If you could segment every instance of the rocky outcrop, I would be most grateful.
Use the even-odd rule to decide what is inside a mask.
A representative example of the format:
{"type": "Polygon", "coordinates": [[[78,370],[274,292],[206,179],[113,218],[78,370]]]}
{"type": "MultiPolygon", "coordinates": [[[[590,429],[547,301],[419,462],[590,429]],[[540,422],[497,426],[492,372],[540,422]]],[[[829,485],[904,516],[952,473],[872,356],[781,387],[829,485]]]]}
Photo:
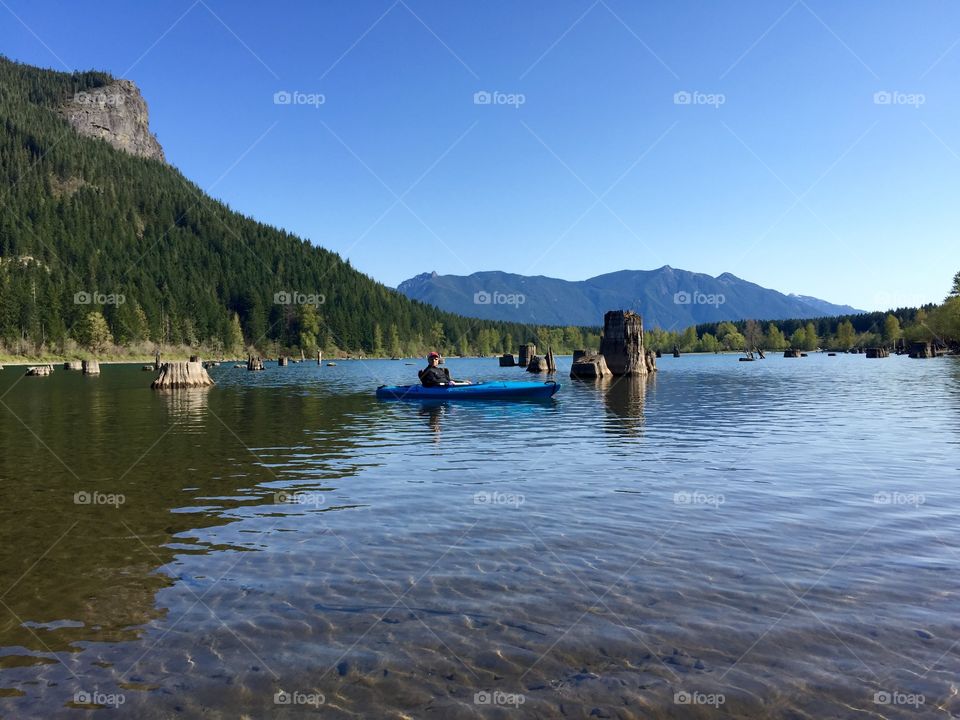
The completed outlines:
{"type": "Polygon", "coordinates": [[[127,80],[118,80],[113,83],[77,93],[60,107],[60,113],[80,135],[104,140],[113,146],[128,153],[165,162],[163,149],[149,128],[147,105],[135,84],[127,80]]]}

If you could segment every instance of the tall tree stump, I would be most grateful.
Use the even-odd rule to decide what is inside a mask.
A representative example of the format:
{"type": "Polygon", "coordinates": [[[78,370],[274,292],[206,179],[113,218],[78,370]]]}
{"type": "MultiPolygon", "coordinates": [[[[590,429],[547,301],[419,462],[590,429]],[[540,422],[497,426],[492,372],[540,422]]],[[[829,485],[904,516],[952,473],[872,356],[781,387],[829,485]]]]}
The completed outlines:
{"type": "Polygon", "coordinates": [[[600,346],[600,354],[604,357],[607,367],[614,376],[632,375],[647,375],[647,367],[644,354],[642,319],[640,315],[631,311],[616,310],[607,312],[604,317],[604,328],[600,346]]]}
{"type": "Polygon", "coordinates": [[[98,360],[83,360],[82,363],[82,371],[84,375],[100,375],[100,368],[98,360]]]}

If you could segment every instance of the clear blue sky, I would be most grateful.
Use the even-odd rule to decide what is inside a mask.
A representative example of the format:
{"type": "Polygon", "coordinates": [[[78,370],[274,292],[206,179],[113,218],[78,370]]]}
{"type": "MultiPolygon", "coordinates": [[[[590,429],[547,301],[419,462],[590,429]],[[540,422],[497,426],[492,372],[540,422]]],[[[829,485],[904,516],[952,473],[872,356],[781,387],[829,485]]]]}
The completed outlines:
{"type": "Polygon", "coordinates": [[[624,0],[479,1],[365,0],[260,3],[213,0],[150,2],[1,0],[0,52],[20,61],[62,69],[102,69],[137,82],[150,105],[152,126],[174,166],[235,209],[339,252],[364,272],[390,285],[423,271],[460,274],[492,269],[578,279],[620,269],[651,269],[665,264],[715,275],[727,271],[763,285],[871,309],[943,299],[960,262],[960,4],[951,0],[884,1],[762,0],[631,2],[624,0]],[[282,90],[324,95],[323,105],[274,104],[274,93],[282,90]],[[477,91],[523,94],[522,105],[473,103],[477,91]],[[699,93],[690,104],[676,104],[677,92],[699,93]],[[879,104],[875,92],[895,93],[879,104]]]}

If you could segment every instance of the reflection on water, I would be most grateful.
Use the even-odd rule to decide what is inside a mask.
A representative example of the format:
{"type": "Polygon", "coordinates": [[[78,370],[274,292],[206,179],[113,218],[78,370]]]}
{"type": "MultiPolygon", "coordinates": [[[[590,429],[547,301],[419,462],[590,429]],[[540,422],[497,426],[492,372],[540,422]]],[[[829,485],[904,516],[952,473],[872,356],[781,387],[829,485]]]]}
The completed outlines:
{"type": "MultiPolygon", "coordinates": [[[[960,463],[960,365],[955,361],[810,357],[739,364],[734,356],[664,358],[654,379],[568,382],[548,403],[380,403],[371,396],[377,384],[409,382],[414,368],[387,361],[272,367],[262,374],[217,367],[215,388],[153,393],[138,368],[107,366],[97,380],[66,372],[28,382],[6,371],[0,381],[0,718],[79,717],[85,707],[123,702],[110,717],[299,716],[319,707],[323,717],[852,717],[944,717],[957,712],[960,504],[954,489],[960,463]]],[[[523,379],[523,374],[488,360],[450,361],[454,375],[476,379],[523,379]]]]}

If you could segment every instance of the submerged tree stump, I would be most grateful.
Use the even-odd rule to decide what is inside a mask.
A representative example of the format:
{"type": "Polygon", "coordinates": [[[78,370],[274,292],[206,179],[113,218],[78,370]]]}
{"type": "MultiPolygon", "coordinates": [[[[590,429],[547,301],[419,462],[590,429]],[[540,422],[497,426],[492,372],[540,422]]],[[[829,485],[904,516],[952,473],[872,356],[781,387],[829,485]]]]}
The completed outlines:
{"type": "Polygon", "coordinates": [[[570,377],[587,380],[594,380],[612,375],[607,365],[603,355],[595,354],[583,354],[571,365],[570,377]]]}
{"type": "Polygon", "coordinates": [[[934,357],[933,351],[929,342],[913,342],[909,351],[909,357],[921,359],[930,358],[934,357]]]}
{"type": "Polygon", "coordinates": [[[644,354],[644,360],[646,368],[647,374],[652,373],[657,371],[656,364],[656,359],[657,355],[651,350],[646,350],[644,354]]]}
{"type": "Polygon", "coordinates": [[[264,365],[262,360],[259,356],[255,357],[250,355],[247,362],[247,371],[260,371],[264,370],[264,365]]]}
{"type": "Polygon", "coordinates": [[[318,351],[317,354],[317,364],[320,365],[322,364],[322,351],[318,351]]]}
{"type": "Polygon", "coordinates": [[[288,365],[289,359],[288,357],[281,355],[282,356],[278,356],[278,366],[281,367],[285,367],[288,365]]]}
{"type": "Polygon", "coordinates": [[[214,382],[200,362],[168,362],[163,365],[158,376],[151,384],[152,389],[166,389],[189,388],[212,386],[214,382]]]}
{"type": "Polygon", "coordinates": [[[631,375],[647,375],[647,365],[644,352],[642,319],[640,315],[631,311],[607,311],[604,317],[604,328],[600,346],[600,353],[604,358],[611,373],[616,376],[631,375]]]}
{"type": "Polygon", "coordinates": [[[802,355],[800,349],[793,349],[791,348],[784,351],[784,358],[800,358],[802,355]]]}
{"type": "Polygon", "coordinates": [[[100,375],[100,368],[98,360],[83,360],[82,363],[82,371],[84,375],[100,375]]]}
{"type": "Polygon", "coordinates": [[[519,346],[519,357],[517,365],[520,367],[526,367],[530,361],[536,354],[536,345],[532,344],[525,344],[519,346]]]}
{"type": "Polygon", "coordinates": [[[53,371],[52,365],[45,365],[41,366],[35,366],[27,368],[26,376],[37,376],[42,377],[51,375],[53,371]]]}
{"type": "Polygon", "coordinates": [[[499,367],[515,367],[517,364],[513,354],[509,353],[505,353],[499,357],[499,367]]]}
{"type": "Polygon", "coordinates": [[[867,358],[876,359],[889,357],[889,351],[885,348],[881,347],[879,348],[876,347],[872,348],[867,348],[865,354],[867,358]]]}
{"type": "Polygon", "coordinates": [[[555,358],[551,347],[547,352],[545,358],[547,366],[547,371],[551,373],[556,373],[556,367],[555,358]]]}
{"type": "Polygon", "coordinates": [[[547,356],[534,355],[530,359],[527,367],[527,371],[533,373],[544,373],[555,372],[555,366],[551,367],[550,361],[547,356]]]}
{"type": "Polygon", "coordinates": [[[78,360],[68,361],[64,363],[64,369],[67,370],[79,371],[82,370],[82,361],[78,360]]]}

